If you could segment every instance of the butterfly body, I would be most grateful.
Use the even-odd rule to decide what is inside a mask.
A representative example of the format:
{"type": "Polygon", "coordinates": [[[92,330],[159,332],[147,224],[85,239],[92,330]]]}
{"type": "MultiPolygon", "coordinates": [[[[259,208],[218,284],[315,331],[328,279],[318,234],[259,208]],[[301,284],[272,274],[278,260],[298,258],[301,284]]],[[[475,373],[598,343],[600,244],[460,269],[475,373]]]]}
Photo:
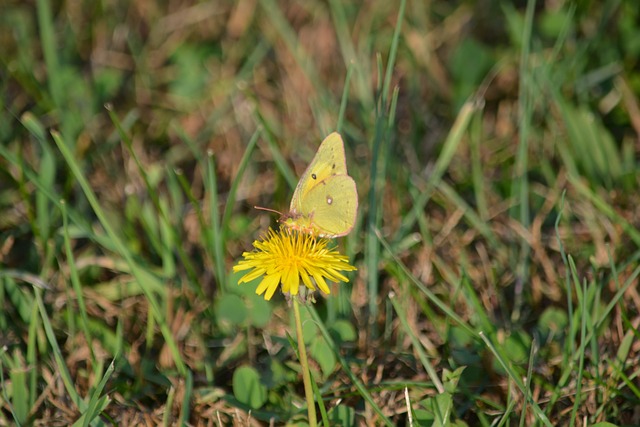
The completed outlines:
{"type": "Polygon", "coordinates": [[[357,191],[355,182],[347,173],[346,160],[343,141],[340,135],[334,132],[324,139],[311,163],[305,171],[295,189],[290,206],[290,212],[282,218],[282,222],[288,227],[322,237],[338,237],[346,235],[352,230],[356,220],[358,203],[357,191]]]}

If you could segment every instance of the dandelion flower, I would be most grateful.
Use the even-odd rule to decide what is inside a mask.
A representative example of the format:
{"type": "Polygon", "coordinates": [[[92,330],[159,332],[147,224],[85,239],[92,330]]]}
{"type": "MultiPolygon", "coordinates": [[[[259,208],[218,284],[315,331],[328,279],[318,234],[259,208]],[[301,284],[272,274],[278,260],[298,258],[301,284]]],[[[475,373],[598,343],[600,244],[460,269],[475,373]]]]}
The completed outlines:
{"type": "Polygon", "coordinates": [[[316,237],[299,231],[281,228],[279,233],[270,228],[263,240],[253,241],[254,251],[243,253],[243,258],[233,268],[233,272],[251,270],[239,280],[239,284],[249,282],[259,277],[264,276],[256,290],[256,294],[260,295],[264,294],[265,300],[270,300],[280,284],[282,285],[282,292],[294,296],[299,294],[300,280],[311,291],[319,289],[326,294],[331,293],[326,280],[334,282],[342,281],[348,282],[347,277],[340,271],[352,271],[357,269],[348,263],[348,257],[341,254],[336,250],[327,247],[330,239],[316,237]]]}

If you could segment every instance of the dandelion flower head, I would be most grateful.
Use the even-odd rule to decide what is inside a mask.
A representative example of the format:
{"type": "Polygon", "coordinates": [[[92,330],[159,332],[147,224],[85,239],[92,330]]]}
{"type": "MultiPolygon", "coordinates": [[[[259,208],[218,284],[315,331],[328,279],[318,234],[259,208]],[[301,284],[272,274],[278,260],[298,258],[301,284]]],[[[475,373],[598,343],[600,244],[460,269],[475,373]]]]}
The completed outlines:
{"type": "Polygon", "coordinates": [[[348,282],[348,278],[340,271],[352,271],[357,269],[349,264],[347,256],[340,254],[337,250],[327,247],[331,239],[321,238],[299,231],[281,227],[278,233],[271,228],[263,239],[253,242],[254,251],[243,253],[243,258],[233,268],[234,272],[249,270],[238,282],[240,284],[252,281],[264,275],[256,290],[256,294],[260,295],[264,294],[265,300],[270,300],[279,285],[282,285],[282,292],[294,296],[299,295],[300,281],[311,291],[319,289],[326,294],[331,293],[326,281],[339,282],[348,282]]]}

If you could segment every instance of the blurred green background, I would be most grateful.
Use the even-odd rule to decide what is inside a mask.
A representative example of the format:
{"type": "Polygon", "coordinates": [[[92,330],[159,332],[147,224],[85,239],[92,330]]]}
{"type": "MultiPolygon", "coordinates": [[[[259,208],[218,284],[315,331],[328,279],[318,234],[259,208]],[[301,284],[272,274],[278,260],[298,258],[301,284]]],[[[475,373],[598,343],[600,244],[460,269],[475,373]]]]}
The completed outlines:
{"type": "Polygon", "coordinates": [[[306,409],[287,304],[279,293],[270,303],[255,295],[255,285],[238,285],[231,268],[277,218],[254,205],[285,211],[296,183],[324,136],[339,128],[344,138],[349,172],[359,185],[360,209],[356,230],[336,243],[359,269],[309,310],[305,325],[322,422],[327,425],[637,425],[640,389],[638,382],[639,259],[640,10],[634,0],[579,1],[278,1],[272,0],[206,1],[4,1],[0,9],[0,299],[0,425],[306,425],[306,409]]]}

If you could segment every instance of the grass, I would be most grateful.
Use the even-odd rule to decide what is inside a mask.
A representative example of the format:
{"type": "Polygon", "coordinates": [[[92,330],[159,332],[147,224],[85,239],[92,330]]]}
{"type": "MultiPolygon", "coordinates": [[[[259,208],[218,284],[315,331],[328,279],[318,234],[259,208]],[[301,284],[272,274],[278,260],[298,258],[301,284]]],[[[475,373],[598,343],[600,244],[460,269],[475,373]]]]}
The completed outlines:
{"type": "Polygon", "coordinates": [[[38,2],[7,4],[0,16],[2,114],[0,131],[0,425],[306,425],[307,409],[293,334],[292,313],[280,292],[268,303],[230,269],[276,219],[253,205],[285,211],[297,181],[324,136],[338,128],[345,139],[348,167],[358,186],[361,207],[354,232],[336,242],[359,270],[302,313],[319,420],[323,425],[546,426],[550,425],[637,426],[640,401],[638,327],[640,310],[639,165],[640,28],[634,3],[611,0],[563,4],[528,1],[519,8],[508,2],[284,2],[249,0],[237,2],[38,2]]]}

